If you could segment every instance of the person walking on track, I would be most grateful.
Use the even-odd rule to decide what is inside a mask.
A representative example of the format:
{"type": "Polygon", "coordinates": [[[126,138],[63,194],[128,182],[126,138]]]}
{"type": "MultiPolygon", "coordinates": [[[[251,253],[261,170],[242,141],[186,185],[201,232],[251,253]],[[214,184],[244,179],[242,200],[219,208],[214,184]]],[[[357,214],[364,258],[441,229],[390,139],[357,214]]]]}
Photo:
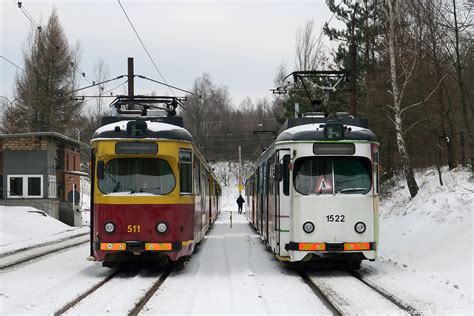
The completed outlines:
{"type": "Polygon", "coordinates": [[[241,195],[239,195],[238,199],[236,201],[238,205],[238,213],[241,214],[242,212],[243,203],[245,203],[245,201],[241,195]]]}

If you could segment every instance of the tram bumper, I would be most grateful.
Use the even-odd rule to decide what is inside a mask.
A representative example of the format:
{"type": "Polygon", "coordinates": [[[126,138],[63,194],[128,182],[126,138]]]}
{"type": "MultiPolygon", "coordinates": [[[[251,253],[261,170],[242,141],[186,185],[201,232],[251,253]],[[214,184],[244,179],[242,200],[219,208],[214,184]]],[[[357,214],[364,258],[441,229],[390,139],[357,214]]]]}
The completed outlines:
{"type": "Polygon", "coordinates": [[[376,258],[376,252],[377,246],[376,242],[346,242],[336,243],[314,242],[291,242],[285,245],[285,250],[289,252],[291,262],[302,261],[309,261],[314,259],[333,258],[335,257],[373,260],[376,258]]]}

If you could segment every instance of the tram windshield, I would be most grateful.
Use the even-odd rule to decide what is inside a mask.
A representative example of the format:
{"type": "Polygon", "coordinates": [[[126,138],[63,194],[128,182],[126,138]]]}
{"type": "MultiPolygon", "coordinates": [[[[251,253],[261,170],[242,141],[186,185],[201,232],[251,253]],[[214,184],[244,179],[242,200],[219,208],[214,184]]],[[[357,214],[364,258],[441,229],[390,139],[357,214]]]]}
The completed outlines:
{"type": "Polygon", "coordinates": [[[369,159],[361,157],[309,157],[307,158],[301,158],[296,161],[294,170],[294,185],[296,190],[300,193],[304,195],[335,194],[365,194],[369,192],[371,188],[371,164],[369,159]]]}
{"type": "Polygon", "coordinates": [[[162,195],[170,193],[174,189],[176,182],[174,175],[170,166],[166,160],[155,158],[122,158],[109,161],[105,167],[103,179],[99,180],[99,189],[105,194],[123,192],[134,193],[146,193],[156,195],[162,195]]]}

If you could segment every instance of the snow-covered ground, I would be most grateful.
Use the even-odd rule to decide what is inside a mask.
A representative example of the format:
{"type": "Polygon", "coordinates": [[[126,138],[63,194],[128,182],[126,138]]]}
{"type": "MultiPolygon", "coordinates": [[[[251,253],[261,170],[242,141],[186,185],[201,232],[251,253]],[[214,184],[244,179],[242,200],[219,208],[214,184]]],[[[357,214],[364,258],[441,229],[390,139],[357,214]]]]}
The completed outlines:
{"type": "MultiPolygon", "coordinates": [[[[390,190],[385,191],[380,210],[380,257],[376,262],[363,262],[361,273],[366,280],[419,311],[426,311],[444,314],[474,314],[473,279],[473,240],[474,184],[467,181],[470,174],[465,170],[443,171],[444,186],[439,186],[437,173],[432,170],[417,172],[420,193],[411,201],[404,182],[399,178],[393,179],[390,190]]],[[[328,311],[296,273],[284,269],[262,243],[260,239],[245,221],[244,215],[238,215],[235,201],[238,196],[236,164],[220,164],[214,166],[215,174],[227,176],[223,190],[222,212],[218,220],[188,264],[181,270],[173,272],[144,308],[143,313],[256,313],[261,314],[290,313],[322,314],[328,311]],[[234,223],[230,229],[230,214],[234,223]]],[[[0,314],[51,314],[68,301],[102,280],[111,271],[84,260],[88,254],[88,244],[34,261],[14,269],[0,270],[0,314]]],[[[0,207],[0,254],[30,245],[62,238],[83,228],[72,228],[29,208],[0,207]]],[[[116,291],[125,296],[127,291],[150,283],[149,274],[131,276],[129,281],[138,285],[124,288],[127,278],[119,281],[116,291]]],[[[117,303],[109,310],[105,303],[95,310],[90,306],[81,310],[95,314],[109,311],[126,314],[130,310],[117,303]]]]}
{"type": "Polygon", "coordinates": [[[368,278],[384,285],[386,289],[408,301],[419,310],[441,309],[450,311],[470,309],[472,314],[474,306],[474,285],[473,281],[474,271],[473,217],[474,211],[474,183],[469,182],[469,171],[461,168],[449,171],[445,167],[442,171],[443,186],[440,185],[437,171],[433,169],[417,172],[416,179],[421,191],[411,200],[405,181],[400,177],[393,178],[390,184],[391,188],[385,191],[384,196],[381,200],[380,217],[380,256],[377,262],[365,264],[362,270],[368,278]]]}
{"type": "Polygon", "coordinates": [[[48,215],[43,211],[30,207],[26,207],[0,206],[0,256],[4,254],[31,247],[83,234],[89,231],[89,227],[72,227],[65,224],[48,215]]]}

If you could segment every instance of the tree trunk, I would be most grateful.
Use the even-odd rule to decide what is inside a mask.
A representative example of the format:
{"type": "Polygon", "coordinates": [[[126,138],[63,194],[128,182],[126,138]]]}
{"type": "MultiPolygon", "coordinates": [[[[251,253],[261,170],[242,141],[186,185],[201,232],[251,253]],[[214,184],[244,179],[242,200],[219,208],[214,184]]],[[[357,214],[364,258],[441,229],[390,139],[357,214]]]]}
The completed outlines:
{"type": "MultiPolygon", "coordinates": [[[[411,166],[410,161],[403,134],[401,107],[401,102],[402,96],[400,93],[397,80],[397,72],[395,40],[395,21],[398,8],[393,7],[398,5],[397,1],[393,2],[390,0],[388,1],[388,12],[387,16],[389,23],[389,48],[390,62],[391,78],[392,92],[394,103],[393,107],[394,113],[394,121],[397,140],[397,144],[401,160],[402,167],[410,193],[411,198],[415,197],[419,189],[415,179],[413,170],[411,166]]],[[[408,78],[404,79],[408,81],[408,78]]]]}
{"type": "Polygon", "coordinates": [[[457,82],[459,87],[460,93],[461,103],[463,111],[463,115],[467,132],[466,134],[469,145],[469,150],[471,169],[471,178],[474,178],[474,133],[472,121],[472,111],[471,106],[467,104],[466,95],[462,73],[462,69],[460,57],[459,40],[459,31],[457,19],[456,5],[456,1],[454,0],[453,1],[454,26],[455,36],[455,44],[456,66],[456,72],[457,82]]]}

